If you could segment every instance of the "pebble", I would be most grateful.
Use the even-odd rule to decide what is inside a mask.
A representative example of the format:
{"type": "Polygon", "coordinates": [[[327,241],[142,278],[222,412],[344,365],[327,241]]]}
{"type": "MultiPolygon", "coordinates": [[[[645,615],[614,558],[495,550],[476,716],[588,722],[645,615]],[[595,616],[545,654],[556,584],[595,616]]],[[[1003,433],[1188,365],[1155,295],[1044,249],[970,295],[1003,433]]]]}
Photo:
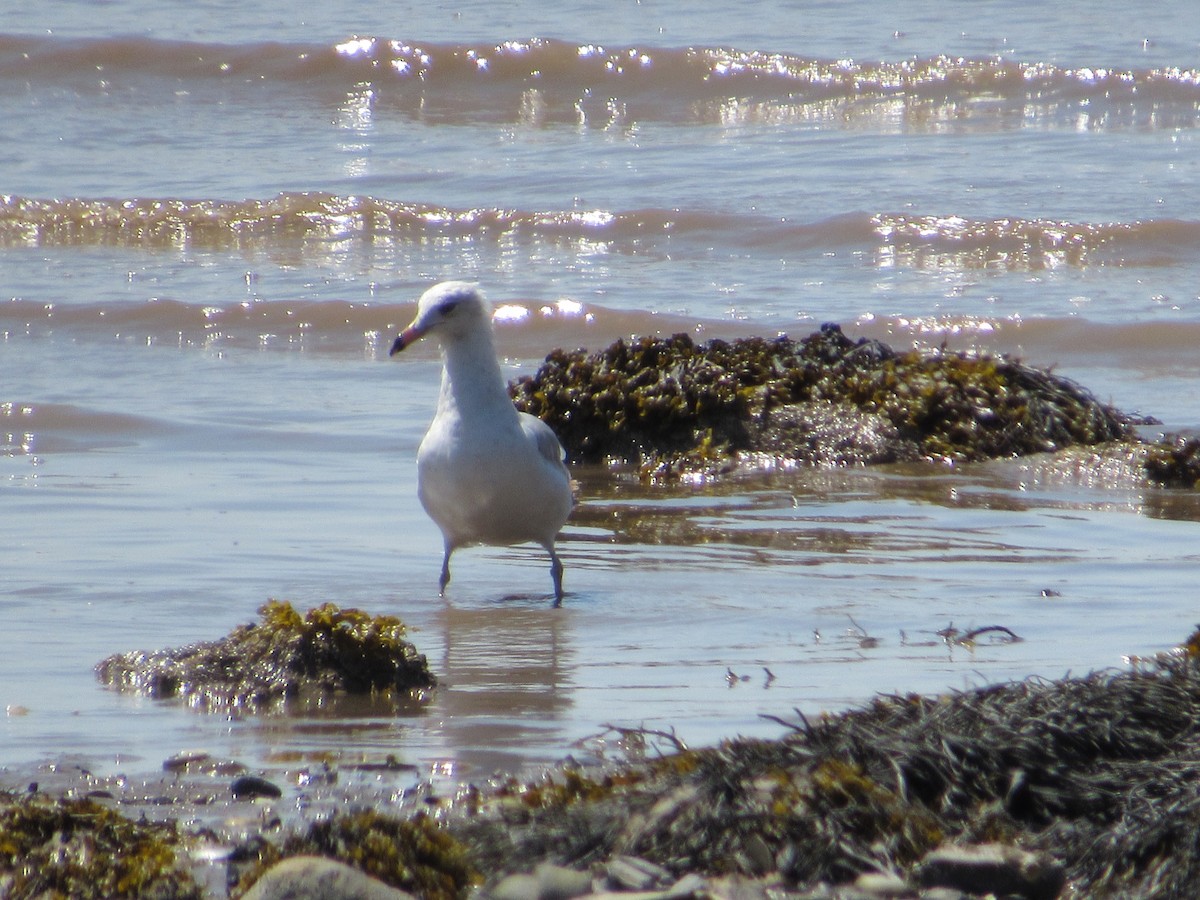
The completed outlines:
{"type": "Polygon", "coordinates": [[[544,863],[536,868],[533,874],[516,874],[505,877],[486,894],[492,900],[566,900],[592,894],[592,880],[590,874],[560,866],[544,863]]]}
{"type": "Polygon", "coordinates": [[[486,892],[486,896],[492,900],[539,900],[539,888],[538,879],[533,874],[514,874],[504,878],[486,892]]]}
{"type": "Polygon", "coordinates": [[[207,752],[198,750],[186,750],[165,759],[162,766],[164,771],[173,772],[179,772],[186,771],[190,766],[209,762],[212,758],[207,752]]]}
{"type": "Polygon", "coordinates": [[[913,890],[906,880],[895,874],[879,872],[870,872],[859,875],[854,884],[858,890],[872,897],[882,898],[911,896],[913,890]]]}
{"type": "Polygon", "coordinates": [[[231,791],[235,799],[252,799],[262,797],[278,798],[282,796],[282,790],[278,786],[263,778],[251,775],[246,775],[235,778],[231,784],[231,791]]]}

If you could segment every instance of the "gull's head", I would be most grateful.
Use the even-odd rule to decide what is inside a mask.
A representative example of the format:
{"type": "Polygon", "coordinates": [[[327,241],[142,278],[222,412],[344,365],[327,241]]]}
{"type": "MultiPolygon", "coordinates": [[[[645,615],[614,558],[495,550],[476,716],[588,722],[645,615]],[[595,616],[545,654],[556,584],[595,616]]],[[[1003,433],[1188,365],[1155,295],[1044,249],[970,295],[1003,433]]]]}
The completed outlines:
{"type": "Polygon", "coordinates": [[[419,299],[417,313],[413,321],[396,339],[389,353],[393,356],[432,330],[443,344],[450,343],[476,330],[490,328],[491,314],[490,306],[474,283],[458,281],[448,281],[436,285],[425,291],[419,299]]]}

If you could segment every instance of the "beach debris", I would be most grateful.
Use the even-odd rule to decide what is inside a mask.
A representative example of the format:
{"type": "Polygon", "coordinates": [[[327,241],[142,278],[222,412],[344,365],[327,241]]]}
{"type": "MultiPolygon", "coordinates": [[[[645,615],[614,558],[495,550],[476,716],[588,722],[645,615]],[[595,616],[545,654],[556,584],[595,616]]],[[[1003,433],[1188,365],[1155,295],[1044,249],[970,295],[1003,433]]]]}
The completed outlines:
{"type": "Polygon", "coordinates": [[[696,344],[687,334],[619,340],[600,352],[555,350],[536,373],[509,385],[517,408],[543,418],[554,428],[572,461],[621,463],[636,466],[644,478],[665,479],[791,464],[851,465],[915,460],[964,461],[1016,456],[1132,438],[1132,421],[1066,378],[999,355],[957,353],[944,350],[898,352],[880,341],[848,339],[837,324],[827,324],[804,340],[753,338],[696,344]]]}
{"type": "Polygon", "coordinates": [[[962,631],[954,626],[952,622],[945,628],[939,630],[935,633],[947,644],[968,647],[974,647],[978,642],[978,638],[984,635],[990,635],[995,642],[1009,644],[1023,642],[1022,638],[1011,629],[1006,626],[996,625],[985,626],[962,631]]]}
{"type": "Polygon", "coordinates": [[[870,635],[853,617],[847,614],[847,617],[851,625],[849,633],[857,642],[859,649],[874,649],[879,646],[880,640],[876,637],[870,635]]]}
{"type": "Polygon", "coordinates": [[[113,655],[96,665],[96,675],[102,683],[120,690],[137,692],[160,698],[180,697],[196,708],[256,711],[270,705],[306,696],[324,697],[341,692],[412,696],[436,685],[425,658],[404,637],[407,629],[397,617],[371,616],[360,610],[327,603],[301,614],[290,603],[272,600],[259,609],[261,621],[239,626],[223,639],[160,651],[137,651],[113,655]]]}

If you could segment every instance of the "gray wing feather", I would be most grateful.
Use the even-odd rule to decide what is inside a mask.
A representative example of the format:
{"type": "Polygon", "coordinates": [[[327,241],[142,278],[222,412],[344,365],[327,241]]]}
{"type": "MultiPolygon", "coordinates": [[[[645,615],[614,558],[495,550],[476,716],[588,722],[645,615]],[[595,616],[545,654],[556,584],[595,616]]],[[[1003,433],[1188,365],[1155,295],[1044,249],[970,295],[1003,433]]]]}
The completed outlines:
{"type": "Polygon", "coordinates": [[[557,437],[549,426],[542,420],[527,413],[521,413],[521,420],[523,429],[534,441],[541,456],[551,463],[563,465],[564,451],[557,437]]]}

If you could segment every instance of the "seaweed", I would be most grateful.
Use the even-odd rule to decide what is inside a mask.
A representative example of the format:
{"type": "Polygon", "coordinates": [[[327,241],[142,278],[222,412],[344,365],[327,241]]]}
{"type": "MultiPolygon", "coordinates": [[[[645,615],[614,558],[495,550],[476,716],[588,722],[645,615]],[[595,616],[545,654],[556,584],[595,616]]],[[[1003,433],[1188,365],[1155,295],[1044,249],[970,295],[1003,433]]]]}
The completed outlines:
{"type": "Polygon", "coordinates": [[[0,794],[0,896],[7,898],[71,897],[76,898],[149,898],[153,900],[191,900],[203,895],[187,869],[181,866],[176,853],[181,840],[173,823],[135,822],[90,799],[54,799],[33,793],[18,797],[0,794]]]}
{"type": "Polygon", "coordinates": [[[934,697],[899,695],[881,697],[862,709],[811,719],[799,714],[782,740],[742,739],[640,763],[574,784],[549,781],[515,792],[522,804],[474,802],[470,814],[447,825],[492,871],[524,870],[541,861],[582,867],[633,854],[677,875],[777,877],[800,889],[851,881],[867,873],[892,872],[914,878],[931,852],[948,844],[981,844],[1035,851],[1048,871],[1062,870],[1082,895],[1194,896],[1200,885],[1200,763],[1193,749],[1200,738],[1200,629],[1178,653],[1140,662],[1133,668],[1053,681],[1033,679],[934,697]]]}
{"type": "Polygon", "coordinates": [[[283,858],[307,855],[323,856],[351,865],[384,882],[426,900],[461,900],[480,879],[464,846],[423,812],[408,819],[384,815],[367,808],[335,815],[311,824],[305,832],[288,837],[280,850],[266,844],[259,865],[240,879],[235,896],[241,896],[273,864],[283,858]]]}
{"type": "Polygon", "coordinates": [[[1175,435],[1170,435],[1149,446],[1143,465],[1150,479],[1166,486],[1194,488],[1200,487],[1200,438],[1175,435]]]}
{"type": "MultiPolygon", "coordinates": [[[[735,739],[712,748],[690,749],[670,731],[644,731],[645,744],[670,751],[653,759],[637,748],[637,729],[617,729],[638,758],[594,769],[571,763],[528,781],[512,777],[431,805],[428,793],[415,789],[390,808],[341,811],[270,842],[259,836],[235,856],[249,868],[238,891],[281,858],[302,855],[330,856],[425,899],[459,900],[475,887],[485,871],[494,878],[551,864],[583,871],[646,870],[661,886],[674,877],[691,879],[754,878],[783,890],[820,891],[882,872],[910,887],[946,864],[947,849],[972,846],[1015,879],[1029,868],[1029,896],[1053,896],[1066,879],[1078,895],[1193,897],[1200,888],[1200,761],[1200,626],[1176,651],[1112,670],[1052,681],[1034,678],[937,696],[889,695],[846,713],[773,718],[788,730],[777,740],[735,739]]],[[[91,878],[94,895],[196,897],[196,888],[175,868],[176,832],[126,820],[91,801],[0,796],[0,896],[75,895],[68,879],[91,878]]]]}
{"type": "Polygon", "coordinates": [[[695,473],[720,474],[755,456],[811,464],[846,465],[924,459],[968,461],[1029,454],[1130,438],[1132,421],[1065,378],[998,355],[972,355],[941,350],[898,352],[878,341],[848,339],[836,324],[827,324],[804,340],[752,338],[696,344],[687,334],[619,340],[600,352],[554,350],[534,375],[521,378],[509,388],[518,408],[545,419],[556,430],[572,462],[625,462],[656,478],[695,473]]]}
{"type": "Polygon", "coordinates": [[[120,690],[141,692],[157,698],[182,697],[195,707],[251,709],[309,694],[382,692],[407,694],[435,686],[424,656],[405,638],[406,628],[397,617],[371,616],[359,610],[326,603],[302,615],[287,602],[270,601],[259,609],[261,621],[239,626],[223,639],[155,652],[137,651],[110,656],[95,667],[98,679],[120,690]]]}

